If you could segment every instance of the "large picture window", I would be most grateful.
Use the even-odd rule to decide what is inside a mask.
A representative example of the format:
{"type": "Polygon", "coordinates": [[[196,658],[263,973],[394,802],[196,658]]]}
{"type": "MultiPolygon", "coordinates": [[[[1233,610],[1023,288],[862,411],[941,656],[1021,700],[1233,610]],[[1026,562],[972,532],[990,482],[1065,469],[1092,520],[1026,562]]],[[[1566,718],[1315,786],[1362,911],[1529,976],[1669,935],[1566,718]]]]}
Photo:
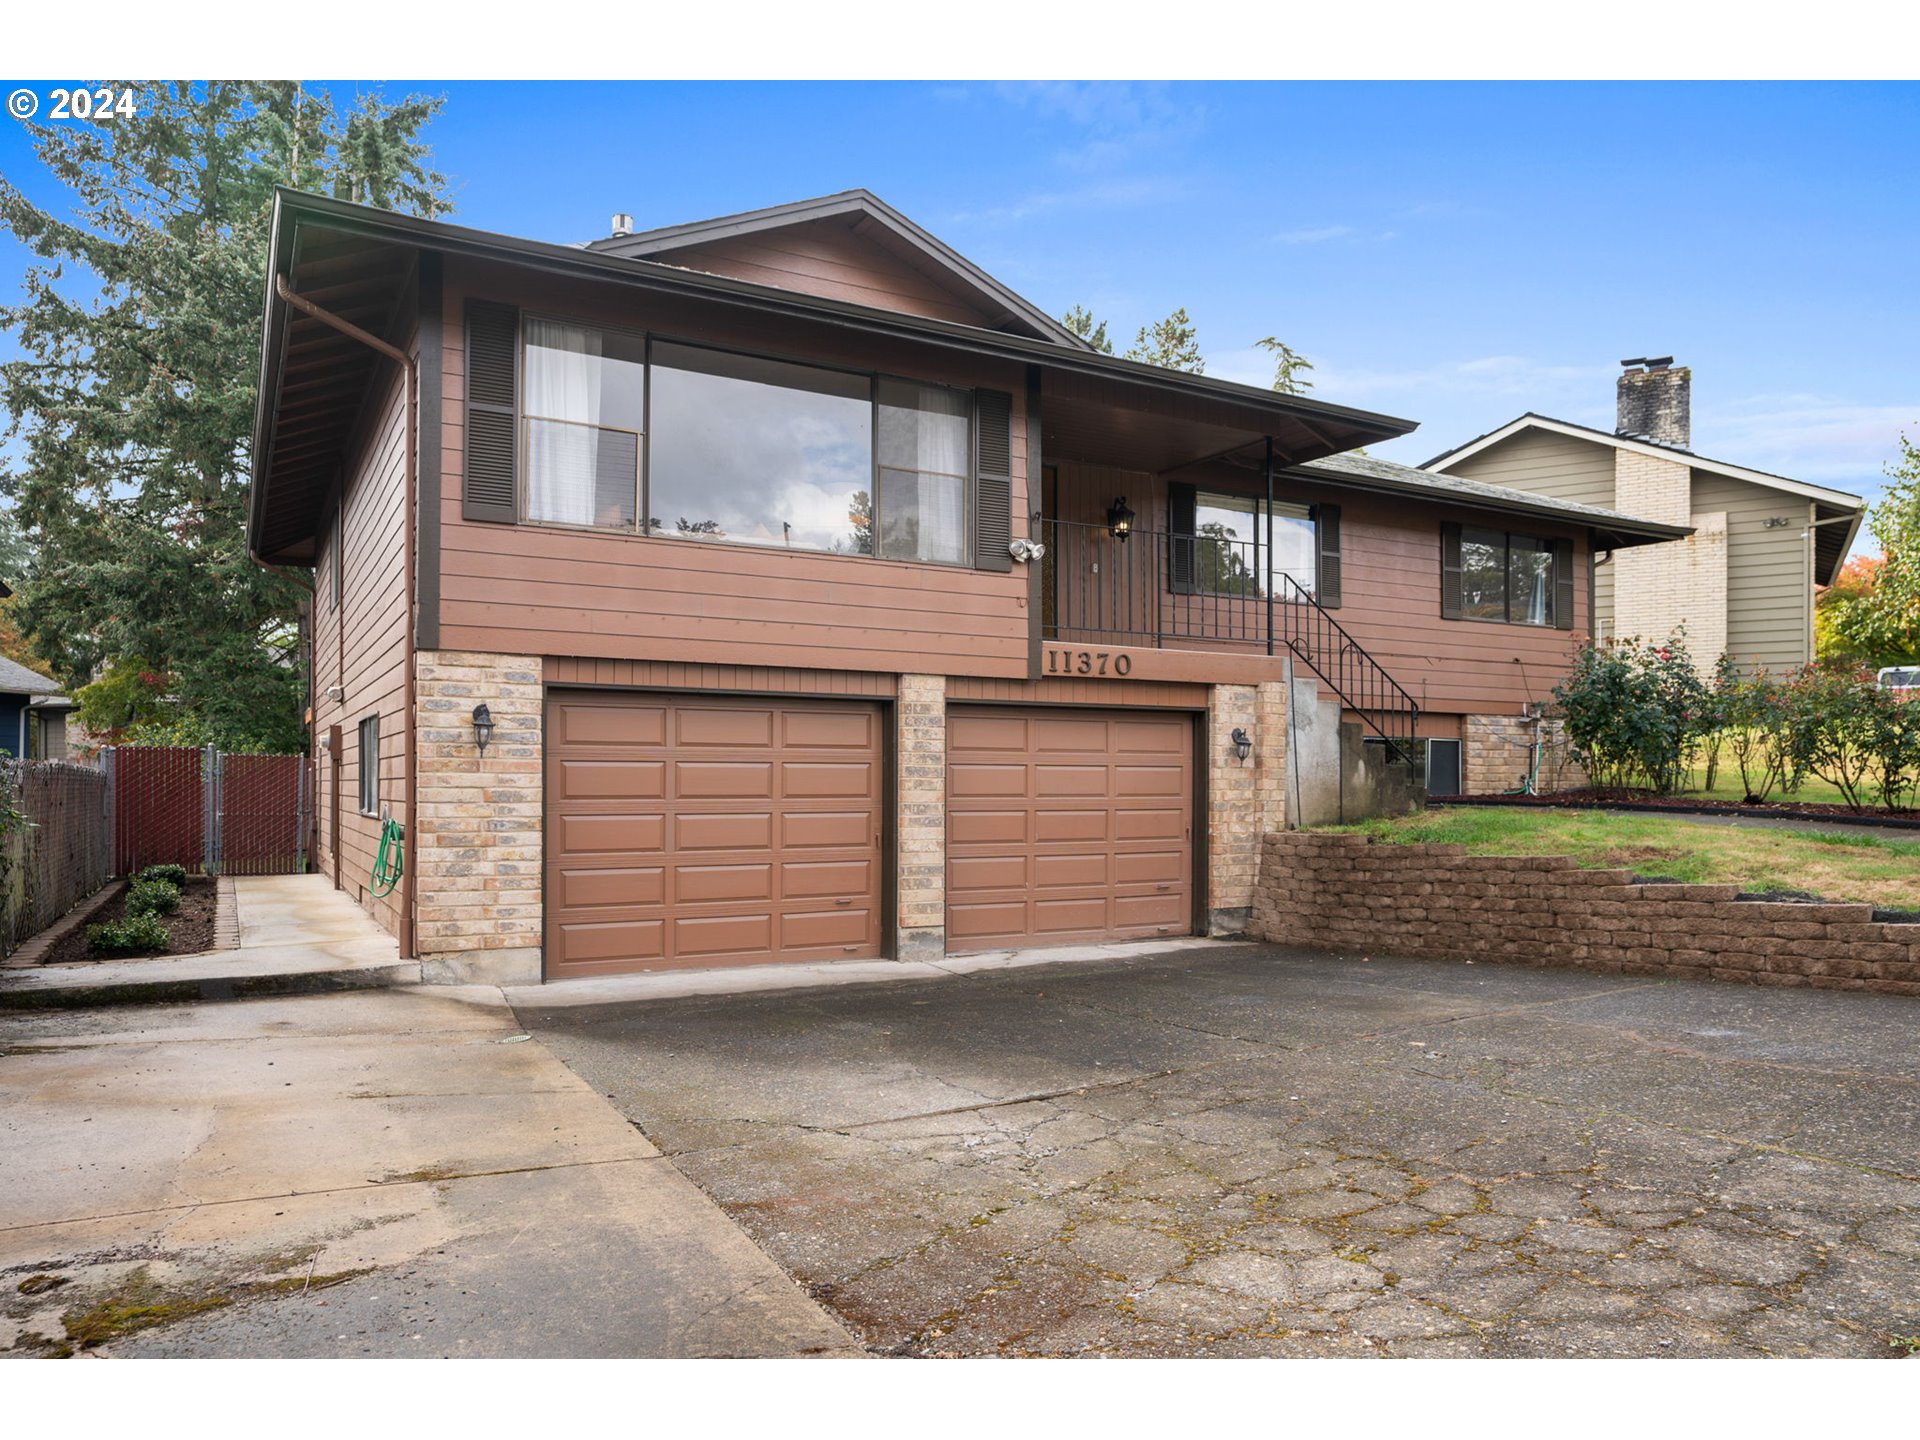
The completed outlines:
{"type": "Polygon", "coordinates": [[[1444,557],[1446,614],[1457,618],[1567,628],[1572,618],[1559,612],[1570,604],[1571,579],[1561,572],[1571,563],[1567,543],[1472,527],[1452,527],[1443,540],[1443,550],[1450,552],[1457,543],[1457,568],[1450,553],[1444,557]]]}
{"type": "Polygon", "coordinates": [[[638,511],[641,455],[646,406],[644,342],[637,337],[529,316],[524,325],[525,360],[524,439],[526,462],[524,518],[540,522],[633,529],[638,511]]]}
{"type": "Polygon", "coordinates": [[[967,499],[971,466],[971,395],[964,391],[883,378],[878,385],[879,555],[888,558],[961,565],[969,562],[967,499]]]}
{"type": "Polygon", "coordinates": [[[648,466],[648,532],[684,538],[853,554],[873,554],[873,383],[870,377],[756,357],[661,343],[653,348],[652,419],[648,466]]]}

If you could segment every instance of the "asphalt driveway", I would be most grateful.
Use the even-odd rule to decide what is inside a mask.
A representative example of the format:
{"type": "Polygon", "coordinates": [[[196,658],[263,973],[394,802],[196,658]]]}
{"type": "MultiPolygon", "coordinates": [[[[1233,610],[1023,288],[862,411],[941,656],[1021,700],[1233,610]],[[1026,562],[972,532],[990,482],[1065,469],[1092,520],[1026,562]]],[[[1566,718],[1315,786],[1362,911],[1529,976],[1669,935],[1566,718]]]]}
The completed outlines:
{"type": "Polygon", "coordinates": [[[519,1012],[519,1017],[875,1350],[902,1354],[1529,1355],[1888,1355],[1920,1326],[1920,1007],[1906,998],[1615,978],[1522,968],[1339,958],[1240,944],[1130,960],[980,973],[947,980],[519,1012]]]}

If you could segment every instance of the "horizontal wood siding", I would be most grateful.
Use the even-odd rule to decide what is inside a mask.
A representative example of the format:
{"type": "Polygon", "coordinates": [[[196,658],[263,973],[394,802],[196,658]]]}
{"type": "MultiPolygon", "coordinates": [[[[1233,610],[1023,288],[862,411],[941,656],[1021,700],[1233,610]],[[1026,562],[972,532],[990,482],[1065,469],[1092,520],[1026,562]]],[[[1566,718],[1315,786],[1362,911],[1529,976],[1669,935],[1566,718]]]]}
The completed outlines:
{"type": "Polygon", "coordinates": [[[381,830],[381,818],[359,813],[358,725],[368,714],[380,716],[379,799],[413,836],[406,812],[405,733],[406,614],[403,534],[406,523],[404,457],[406,425],[404,380],[395,367],[386,364],[365,413],[366,420],[344,463],[343,603],[335,609],[330,588],[333,530],[329,525],[316,568],[316,597],[313,752],[319,803],[317,869],[334,875],[332,806],[337,792],[340,806],[338,872],[341,884],[391,933],[400,934],[399,892],[382,899],[367,893],[381,830]],[[325,740],[333,724],[342,731],[338,782],[325,740]],[[345,692],[338,701],[328,698],[329,686],[345,692]]]}
{"type": "Polygon", "coordinates": [[[1810,502],[1779,491],[1695,469],[1692,473],[1692,510],[1697,514],[1724,512],[1727,517],[1727,650],[1737,663],[1781,670],[1796,668],[1807,662],[1813,588],[1808,573],[1805,528],[1812,518],[1810,502]],[[1772,518],[1787,518],[1788,525],[1769,529],[1765,522],[1772,518]]]}
{"type": "Polygon", "coordinates": [[[586,284],[535,279],[470,263],[451,263],[444,306],[446,400],[442,421],[441,643],[445,648],[565,657],[880,672],[1024,676],[1027,662],[1027,578],[1019,567],[1007,574],[834,555],[560,528],[468,522],[460,512],[465,349],[461,315],[468,295],[599,323],[954,385],[1001,389],[1013,394],[1014,535],[1025,535],[1027,504],[1024,372],[1017,367],[961,359],[796,322],[754,318],[699,300],[656,301],[586,284]]]}
{"type": "Polygon", "coordinates": [[[671,264],[842,301],[972,325],[984,325],[992,320],[980,307],[912,265],[881,242],[858,233],[842,218],[784,227],[780,230],[713,241],[659,254],[657,258],[671,264]]]}
{"type": "Polygon", "coordinates": [[[898,693],[898,676],[888,674],[807,670],[765,666],[753,667],[555,657],[547,659],[544,671],[548,684],[647,689],[681,689],[766,694],[891,698],[898,693]]]}
{"type": "MultiPolygon", "coordinates": [[[[1615,504],[1615,450],[1605,443],[1547,432],[1528,430],[1448,468],[1449,474],[1562,500],[1608,508],[1615,504]]],[[[1604,562],[1594,569],[1594,612],[1601,634],[1609,631],[1613,614],[1613,566],[1604,562]]]]}
{"type": "Polygon", "coordinates": [[[951,680],[945,693],[948,703],[983,703],[1025,705],[1073,705],[1115,707],[1144,707],[1204,710],[1208,704],[1209,685],[1146,681],[1045,679],[1027,682],[969,679],[951,680]]]}

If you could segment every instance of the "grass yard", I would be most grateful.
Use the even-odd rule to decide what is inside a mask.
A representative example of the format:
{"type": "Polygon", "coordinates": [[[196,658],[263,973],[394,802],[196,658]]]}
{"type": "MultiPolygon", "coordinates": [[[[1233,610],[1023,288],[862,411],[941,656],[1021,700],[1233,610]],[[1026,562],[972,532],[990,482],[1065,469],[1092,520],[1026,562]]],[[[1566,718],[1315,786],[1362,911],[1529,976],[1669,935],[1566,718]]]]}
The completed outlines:
{"type": "MultiPolygon", "coordinates": [[[[1679,794],[1683,797],[1688,796],[1738,803],[1745,799],[1746,792],[1730,754],[1723,750],[1713,789],[1705,789],[1705,765],[1694,767],[1679,794]]],[[[1772,803],[1846,804],[1845,798],[1836,786],[1814,775],[1806,775],[1798,789],[1790,791],[1776,785],[1766,798],[1772,803]]],[[[1870,792],[1866,803],[1877,804],[1870,792]]]]}
{"type": "Polygon", "coordinates": [[[1570,855],[1584,868],[1617,868],[1694,883],[1736,884],[1753,891],[1782,890],[1810,892],[1828,899],[1867,902],[1886,909],[1920,910],[1920,835],[1910,842],[1854,833],[1811,833],[1700,824],[1653,815],[1584,811],[1444,808],[1328,829],[1366,834],[1387,843],[1452,843],[1481,855],[1570,855]]]}

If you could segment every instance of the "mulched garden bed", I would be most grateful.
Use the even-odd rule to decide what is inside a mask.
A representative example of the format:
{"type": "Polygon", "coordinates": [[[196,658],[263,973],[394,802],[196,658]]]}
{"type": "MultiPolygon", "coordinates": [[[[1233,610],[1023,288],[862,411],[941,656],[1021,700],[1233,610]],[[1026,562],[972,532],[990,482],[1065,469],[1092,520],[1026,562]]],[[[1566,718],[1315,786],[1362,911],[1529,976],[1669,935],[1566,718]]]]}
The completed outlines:
{"type": "Polygon", "coordinates": [[[1571,809],[1606,809],[1697,814],[1720,814],[1781,819],[1816,819],[1835,823],[1920,830],[1920,812],[1876,807],[1855,812],[1838,803],[1781,801],[1757,805],[1692,796],[1657,796],[1644,791],[1589,788],[1532,796],[1518,795],[1429,796],[1430,805],[1489,805],[1571,809]]]}
{"type": "MultiPolygon", "coordinates": [[[[85,925],[78,926],[49,949],[39,963],[46,964],[149,958],[162,955],[193,955],[214,949],[218,880],[207,877],[188,877],[175,913],[160,918],[170,933],[171,942],[166,949],[102,956],[87,951],[85,925]]],[[[88,919],[87,925],[123,919],[126,895],[124,891],[88,919]]]]}

